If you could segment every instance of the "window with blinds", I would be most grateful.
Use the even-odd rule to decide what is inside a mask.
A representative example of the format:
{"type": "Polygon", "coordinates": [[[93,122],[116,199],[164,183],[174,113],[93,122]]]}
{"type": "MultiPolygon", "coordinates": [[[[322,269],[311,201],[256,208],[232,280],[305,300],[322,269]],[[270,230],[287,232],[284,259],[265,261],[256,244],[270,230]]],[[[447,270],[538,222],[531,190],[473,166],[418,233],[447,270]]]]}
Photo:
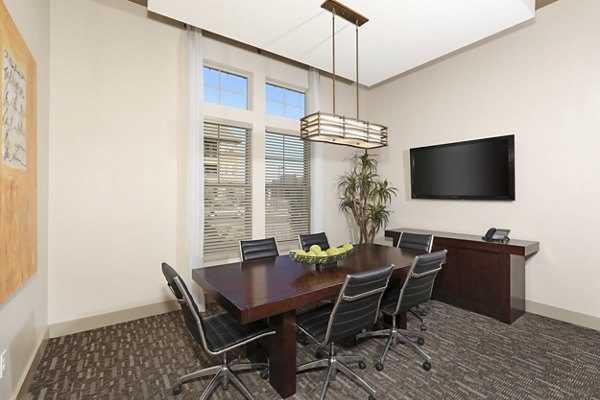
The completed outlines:
{"type": "Polygon", "coordinates": [[[267,132],[265,139],[265,193],[266,215],[266,237],[275,236],[281,250],[297,248],[298,234],[306,234],[310,232],[310,144],[301,140],[295,136],[267,132]]]}
{"type": "Polygon", "coordinates": [[[205,173],[204,202],[204,257],[206,261],[217,260],[239,256],[239,239],[250,239],[252,235],[252,224],[250,148],[250,135],[248,129],[205,122],[204,127],[204,169],[205,173]]]}

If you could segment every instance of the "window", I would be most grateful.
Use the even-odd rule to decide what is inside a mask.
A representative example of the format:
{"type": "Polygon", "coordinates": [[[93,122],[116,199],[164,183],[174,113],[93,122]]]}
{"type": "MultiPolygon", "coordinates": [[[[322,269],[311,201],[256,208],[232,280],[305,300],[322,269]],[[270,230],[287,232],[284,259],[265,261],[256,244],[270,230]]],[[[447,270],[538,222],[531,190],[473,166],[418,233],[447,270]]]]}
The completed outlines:
{"type": "Polygon", "coordinates": [[[252,238],[251,171],[249,158],[250,150],[250,137],[249,130],[242,128],[205,122],[204,127],[205,208],[204,215],[204,257],[207,261],[224,259],[239,256],[239,240],[252,238]]]}
{"type": "Polygon", "coordinates": [[[265,173],[266,237],[276,236],[281,250],[296,248],[298,234],[305,234],[310,233],[310,144],[301,140],[295,136],[267,132],[265,139],[265,173]]]}
{"type": "Polygon", "coordinates": [[[300,120],[305,114],[305,94],[301,92],[270,84],[266,84],[266,110],[267,114],[300,120]]]}
{"type": "Polygon", "coordinates": [[[248,78],[208,67],[204,67],[204,101],[244,109],[248,109],[248,78]]]}

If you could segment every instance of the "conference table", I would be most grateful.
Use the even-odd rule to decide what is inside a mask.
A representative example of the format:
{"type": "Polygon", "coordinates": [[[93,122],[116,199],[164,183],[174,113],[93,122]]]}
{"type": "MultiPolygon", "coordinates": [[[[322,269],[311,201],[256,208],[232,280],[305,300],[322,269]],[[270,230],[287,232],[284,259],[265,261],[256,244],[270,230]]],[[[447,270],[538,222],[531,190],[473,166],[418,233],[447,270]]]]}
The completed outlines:
{"type": "Polygon", "coordinates": [[[270,384],[284,399],[296,393],[296,310],[300,308],[338,295],[346,275],[370,270],[389,265],[394,265],[392,279],[404,279],[409,268],[418,252],[398,249],[393,247],[374,244],[357,245],[353,253],[337,262],[337,268],[318,269],[314,264],[297,263],[286,255],[251,261],[229,263],[212,267],[193,269],[192,274],[193,280],[202,287],[204,291],[242,324],[268,318],[276,333],[263,339],[260,344],[248,348],[248,356],[255,360],[266,361],[267,354],[270,367],[270,384]]]}

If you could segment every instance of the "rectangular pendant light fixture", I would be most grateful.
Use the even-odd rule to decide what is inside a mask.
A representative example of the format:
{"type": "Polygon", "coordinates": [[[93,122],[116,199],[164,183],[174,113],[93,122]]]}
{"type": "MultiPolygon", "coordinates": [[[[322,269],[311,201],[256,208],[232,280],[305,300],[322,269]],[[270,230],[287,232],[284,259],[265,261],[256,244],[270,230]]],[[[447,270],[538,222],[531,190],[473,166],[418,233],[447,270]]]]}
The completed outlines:
{"type": "Polygon", "coordinates": [[[305,116],[300,120],[300,127],[301,139],[320,142],[345,145],[365,149],[370,149],[387,146],[387,127],[359,119],[359,109],[358,54],[358,27],[366,23],[368,19],[349,8],[334,0],[327,0],[320,6],[332,13],[333,62],[333,113],[316,112],[305,116]],[[356,28],[356,105],[357,109],[356,118],[336,114],[335,109],[335,19],[336,15],[340,16],[354,24],[356,28]]]}

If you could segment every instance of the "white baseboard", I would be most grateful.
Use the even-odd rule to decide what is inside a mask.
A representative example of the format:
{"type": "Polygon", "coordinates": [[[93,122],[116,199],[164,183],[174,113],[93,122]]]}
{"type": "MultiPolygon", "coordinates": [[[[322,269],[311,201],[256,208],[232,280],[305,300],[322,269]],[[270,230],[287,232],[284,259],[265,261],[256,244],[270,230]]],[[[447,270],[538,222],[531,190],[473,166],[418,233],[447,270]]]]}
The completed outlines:
{"type": "Polygon", "coordinates": [[[111,325],[125,322],[178,310],[180,305],[174,300],[160,302],[136,307],[104,314],[97,315],[80,319],[53,324],[49,326],[49,334],[50,338],[55,338],[61,336],[67,335],[111,325]]]}
{"type": "Polygon", "coordinates": [[[600,331],[600,317],[597,317],[585,314],[548,305],[528,300],[526,300],[526,311],[535,314],[577,325],[593,329],[600,331]]]}
{"type": "Polygon", "coordinates": [[[37,344],[35,351],[31,355],[27,363],[27,366],[16,387],[16,390],[14,394],[11,398],[11,400],[22,400],[26,399],[28,390],[38,365],[42,357],[49,338],[49,329],[47,328],[37,344]]]}

